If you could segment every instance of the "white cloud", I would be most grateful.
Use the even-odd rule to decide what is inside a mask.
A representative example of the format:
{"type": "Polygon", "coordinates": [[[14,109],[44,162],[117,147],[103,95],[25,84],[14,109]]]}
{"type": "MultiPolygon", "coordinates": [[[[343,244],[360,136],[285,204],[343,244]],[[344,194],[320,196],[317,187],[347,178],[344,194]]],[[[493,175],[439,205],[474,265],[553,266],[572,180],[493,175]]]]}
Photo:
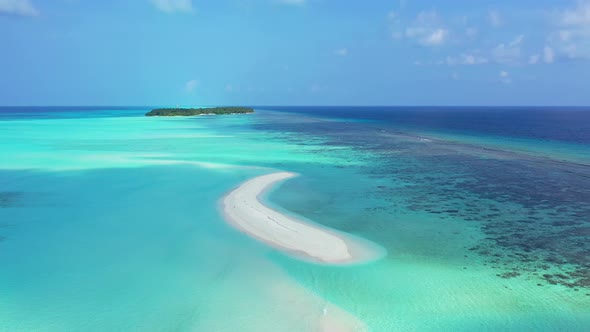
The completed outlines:
{"type": "Polygon", "coordinates": [[[19,16],[38,16],[39,12],[29,0],[0,0],[0,14],[14,15],[19,16]]]}
{"type": "Polygon", "coordinates": [[[194,13],[195,10],[192,3],[192,0],[151,0],[152,4],[158,9],[166,13],[174,13],[178,12],[183,13],[194,13]]]}
{"type": "Polygon", "coordinates": [[[590,59],[590,0],[580,0],[575,7],[565,9],[554,13],[554,22],[556,30],[550,38],[550,43],[554,53],[554,58],[558,55],[576,59],[590,59]]]}
{"type": "Polygon", "coordinates": [[[556,56],[554,49],[548,46],[543,49],[541,53],[537,53],[531,54],[523,50],[523,45],[526,38],[523,34],[517,36],[509,42],[505,43],[501,43],[491,49],[483,50],[476,49],[456,56],[448,56],[443,61],[433,62],[429,64],[440,65],[445,64],[450,66],[467,65],[501,64],[506,65],[531,65],[543,63],[554,63],[556,56]]]}
{"type": "Polygon", "coordinates": [[[514,40],[507,44],[502,43],[496,46],[492,51],[492,56],[495,62],[499,63],[508,64],[517,64],[521,62],[522,55],[521,46],[524,39],[524,35],[518,35],[514,40]]]}
{"type": "Polygon", "coordinates": [[[485,64],[489,62],[487,58],[477,54],[462,54],[458,57],[447,57],[445,63],[450,66],[459,65],[476,65],[485,64]]]}
{"type": "Polygon", "coordinates": [[[433,10],[429,11],[425,11],[419,12],[416,19],[419,24],[426,25],[438,22],[439,20],[439,16],[437,11],[433,10]]]}
{"type": "Polygon", "coordinates": [[[447,39],[449,34],[449,30],[439,28],[433,31],[428,35],[419,40],[423,45],[430,46],[435,46],[440,45],[445,43],[447,39]]]}
{"type": "Polygon", "coordinates": [[[276,2],[281,4],[290,5],[301,6],[306,4],[306,0],[276,0],[276,2]]]}
{"type": "Polygon", "coordinates": [[[509,43],[510,47],[515,47],[521,45],[524,39],[524,35],[520,34],[522,35],[517,36],[512,42],[509,43]]]}
{"type": "Polygon", "coordinates": [[[346,56],[350,53],[349,52],[347,48],[340,48],[342,49],[338,49],[334,51],[334,54],[338,56],[346,56]]]}
{"type": "Polygon", "coordinates": [[[399,14],[395,11],[390,11],[387,15],[387,19],[389,23],[391,31],[391,37],[396,40],[402,39],[404,37],[402,20],[399,14]]]}
{"type": "Polygon", "coordinates": [[[479,32],[477,28],[474,27],[470,27],[465,30],[465,34],[469,37],[475,37],[478,33],[479,32]]]}
{"type": "Polygon", "coordinates": [[[445,59],[436,61],[422,61],[418,60],[413,62],[414,65],[421,66],[439,66],[443,65],[452,66],[458,66],[463,65],[467,66],[487,64],[491,60],[481,55],[478,50],[473,53],[465,53],[460,55],[456,57],[448,56],[445,59]]]}
{"type": "Polygon", "coordinates": [[[198,80],[192,79],[194,80],[190,80],[185,83],[185,91],[189,93],[193,93],[196,90],[200,83],[198,80]]]}
{"type": "Polygon", "coordinates": [[[572,31],[568,30],[562,30],[560,31],[559,32],[559,39],[564,42],[567,42],[571,40],[574,34],[572,31]]]}
{"type": "Polygon", "coordinates": [[[489,22],[492,26],[497,28],[502,26],[504,25],[504,21],[501,15],[498,11],[494,10],[492,10],[488,12],[488,20],[489,22]]]}
{"type": "Polygon", "coordinates": [[[500,81],[505,84],[510,84],[512,81],[510,75],[507,71],[500,71],[499,76],[500,77],[500,81]]]}
{"type": "Polygon", "coordinates": [[[433,10],[420,12],[412,23],[403,28],[404,24],[399,16],[393,12],[388,13],[388,18],[390,22],[392,30],[392,39],[399,39],[406,38],[414,41],[423,46],[439,46],[445,44],[448,40],[450,35],[450,31],[444,27],[439,17],[437,12],[433,10]]]}
{"type": "Polygon", "coordinates": [[[551,47],[547,46],[545,46],[543,54],[543,59],[545,63],[553,63],[555,59],[555,55],[554,51],[551,47]]]}
{"type": "Polygon", "coordinates": [[[578,6],[573,9],[568,9],[562,12],[560,18],[563,25],[570,26],[583,26],[590,27],[590,1],[578,1],[578,6]]]}
{"type": "Polygon", "coordinates": [[[502,43],[497,46],[493,49],[492,54],[495,60],[500,63],[513,63],[517,61],[521,54],[520,48],[507,46],[502,43]]]}

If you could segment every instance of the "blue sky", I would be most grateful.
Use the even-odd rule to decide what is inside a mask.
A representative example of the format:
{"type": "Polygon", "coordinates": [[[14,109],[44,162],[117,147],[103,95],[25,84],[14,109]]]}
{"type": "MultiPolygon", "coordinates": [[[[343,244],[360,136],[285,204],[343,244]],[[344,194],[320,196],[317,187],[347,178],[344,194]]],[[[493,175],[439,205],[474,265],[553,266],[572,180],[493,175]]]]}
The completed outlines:
{"type": "Polygon", "coordinates": [[[462,0],[451,1],[253,0],[102,0],[0,0],[0,105],[173,105],[177,104],[226,105],[590,105],[590,0],[508,0],[486,1],[462,0]]]}

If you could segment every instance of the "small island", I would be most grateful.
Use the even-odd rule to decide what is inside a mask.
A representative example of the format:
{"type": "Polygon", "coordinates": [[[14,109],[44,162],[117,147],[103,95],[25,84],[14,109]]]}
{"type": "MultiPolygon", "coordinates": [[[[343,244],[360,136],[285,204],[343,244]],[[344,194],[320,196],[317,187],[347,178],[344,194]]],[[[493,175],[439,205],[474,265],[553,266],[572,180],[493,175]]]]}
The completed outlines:
{"type": "Polygon", "coordinates": [[[163,108],[155,109],[145,114],[147,116],[185,116],[208,115],[217,115],[238,114],[242,114],[253,113],[255,109],[244,107],[212,107],[210,108],[163,108]]]}

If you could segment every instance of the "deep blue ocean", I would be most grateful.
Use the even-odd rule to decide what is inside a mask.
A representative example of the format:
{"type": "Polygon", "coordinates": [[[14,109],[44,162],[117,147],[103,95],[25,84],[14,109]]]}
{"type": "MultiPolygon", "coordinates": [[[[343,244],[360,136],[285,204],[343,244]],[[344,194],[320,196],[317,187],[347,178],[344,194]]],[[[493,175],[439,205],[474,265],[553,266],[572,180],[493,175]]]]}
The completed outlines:
{"type": "Polygon", "coordinates": [[[590,107],[386,107],[320,107],[316,106],[298,107],[261,107],[261,108],[319,116],[369,120],[401,128],[481,135],[488,135],[562,141],[586,144],[590,143],[590,107]]]}

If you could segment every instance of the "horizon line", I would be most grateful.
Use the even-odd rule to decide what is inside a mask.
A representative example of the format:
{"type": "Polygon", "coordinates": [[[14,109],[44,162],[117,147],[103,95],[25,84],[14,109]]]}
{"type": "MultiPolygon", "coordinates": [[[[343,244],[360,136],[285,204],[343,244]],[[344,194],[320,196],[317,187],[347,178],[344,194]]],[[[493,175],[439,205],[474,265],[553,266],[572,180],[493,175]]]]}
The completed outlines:
{"type": "Polygon", "coordinates": [[[363,105],[308,105],[256,105],[234,104],[208,104],[200,105],[196,104],[192,105],[188,104],[183,105],[181,104],[176,105],[164,104],[155,104],[153,105],[0,105],[0,108],[25,108],[30,107],[34,108],[43,107],[91,107],[95,108],[100,107],[116,108],[114,107],[129,108],[136,108],[171,107],[245,107],[260,108],[283,107],[366,107],[392,107],[399,108],[403,107],[408,108],[421,108],[434,107],[457,108],[479,107],[480,108],[525,108],[529,107],[540,108],[556,108],[560,107],[575,108],[590,108],[590,105],[373,105],[369,104],[363,105]]]}

